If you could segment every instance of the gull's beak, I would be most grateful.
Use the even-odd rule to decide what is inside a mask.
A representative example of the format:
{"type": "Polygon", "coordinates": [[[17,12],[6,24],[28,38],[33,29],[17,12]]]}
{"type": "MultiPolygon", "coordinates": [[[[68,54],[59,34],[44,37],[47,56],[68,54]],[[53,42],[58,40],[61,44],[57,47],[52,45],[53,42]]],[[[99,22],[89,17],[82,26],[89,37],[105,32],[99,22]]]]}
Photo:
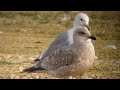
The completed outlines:
{"type": "Polygon", "coordinates": [[[86,26],[88,30],[91,31],[91,29],[89,25],[85,25],[85,28],[86,26]]]}
{"type": "Polygon", "coordinates": [[[96,40],[96,37],[92,36],[88,37],[93,40],[96,40]]]}

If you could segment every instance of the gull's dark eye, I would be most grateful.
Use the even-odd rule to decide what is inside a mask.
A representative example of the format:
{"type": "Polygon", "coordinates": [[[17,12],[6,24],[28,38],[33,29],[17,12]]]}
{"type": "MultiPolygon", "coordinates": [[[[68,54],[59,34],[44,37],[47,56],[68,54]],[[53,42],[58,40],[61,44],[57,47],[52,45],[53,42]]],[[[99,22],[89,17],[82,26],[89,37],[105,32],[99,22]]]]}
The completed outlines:
{"type": "Polygon", "coordinates": [[[81,34],[86,34],[83,32],[81,32],[81,34]]]}
{"type": "Polygon", "coordinates": [[[86,34],[83,32],[77,32],[80,34],[86,34]]]}
{"type": "Polygon", "coordinates": [[[82,21],[83,21],[83,19],[79,19],[82,21]]]}

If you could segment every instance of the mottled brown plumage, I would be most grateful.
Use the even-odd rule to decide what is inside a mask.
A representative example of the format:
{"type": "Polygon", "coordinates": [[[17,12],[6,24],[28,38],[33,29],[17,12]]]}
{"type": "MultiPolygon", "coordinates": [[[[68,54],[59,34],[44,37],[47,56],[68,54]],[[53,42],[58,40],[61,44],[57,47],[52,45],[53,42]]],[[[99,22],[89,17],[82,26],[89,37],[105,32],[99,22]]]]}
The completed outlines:
{"type": "Polygon", "coordinates": [[[41,61],[37,62],[37,64],[33,67],[29,69],[27,69],[24,71],[31,72],[32,72],[43,69],[47,70],[49,74],[59,77],[64,77],[71,76],[82,75],[85,71],[91,67],[94,61],[94,59],[95,53],[93,44],[92,44],[90,39],[94,39],[95,41],[95,37],[91,36],[91,35],[88,29],[86,28],[75,28],[73,36],[73,39],[74,43],[72,45],[68,46],[64,46],[51,53],[50,55],[42,59],[41,61]],[[39,68],[41,69],[38,69],[39,68]]]}

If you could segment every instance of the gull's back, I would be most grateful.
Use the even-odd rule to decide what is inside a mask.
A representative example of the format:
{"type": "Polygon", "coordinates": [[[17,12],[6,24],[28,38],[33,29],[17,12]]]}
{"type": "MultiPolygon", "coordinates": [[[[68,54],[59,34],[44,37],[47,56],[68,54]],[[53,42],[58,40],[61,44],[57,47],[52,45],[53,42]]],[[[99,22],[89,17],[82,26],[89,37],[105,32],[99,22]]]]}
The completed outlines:
{"type": "Polygon", "coordinates": [[[43,55],[39,55],[41,56],[37,58],[39,60],[47,56],[51,53],[63,46],[67,46],[73,43],[72,34],[73,36],[73,30],[75,29],[72,29],[68,30],[59,34],[55,39],[48,47],[42,54],[43,55]]]}

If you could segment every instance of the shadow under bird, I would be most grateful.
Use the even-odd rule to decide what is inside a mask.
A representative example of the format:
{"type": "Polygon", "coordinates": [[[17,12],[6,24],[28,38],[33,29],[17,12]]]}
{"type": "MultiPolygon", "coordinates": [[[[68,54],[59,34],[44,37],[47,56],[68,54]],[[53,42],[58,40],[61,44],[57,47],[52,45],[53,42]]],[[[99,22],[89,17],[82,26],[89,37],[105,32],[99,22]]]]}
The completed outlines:
{"type": "Polygon", "coordinates": [[[73,41],[74,43],[68,46],[65,46],[61,47],[48,55],[48,56],[44,58],[39,61],[32,67],[24,70],[23,72],[33,73],[31,72],[33,72],[45,70],[47,73],[56,77],[61,78],[61,77],[66,78],[72,76],[78,76],[78,75],[80,76],[86,71],[93,65],[94,61],[95,52],[94,47],[91,41],[92,40],[90,39],[95,40],[97,39],[93,36],[91,36],[91,34],[89,30],[85,27],[81,27],[77,28],[73,28],[75,29],[73,35],[73,41]]]}

